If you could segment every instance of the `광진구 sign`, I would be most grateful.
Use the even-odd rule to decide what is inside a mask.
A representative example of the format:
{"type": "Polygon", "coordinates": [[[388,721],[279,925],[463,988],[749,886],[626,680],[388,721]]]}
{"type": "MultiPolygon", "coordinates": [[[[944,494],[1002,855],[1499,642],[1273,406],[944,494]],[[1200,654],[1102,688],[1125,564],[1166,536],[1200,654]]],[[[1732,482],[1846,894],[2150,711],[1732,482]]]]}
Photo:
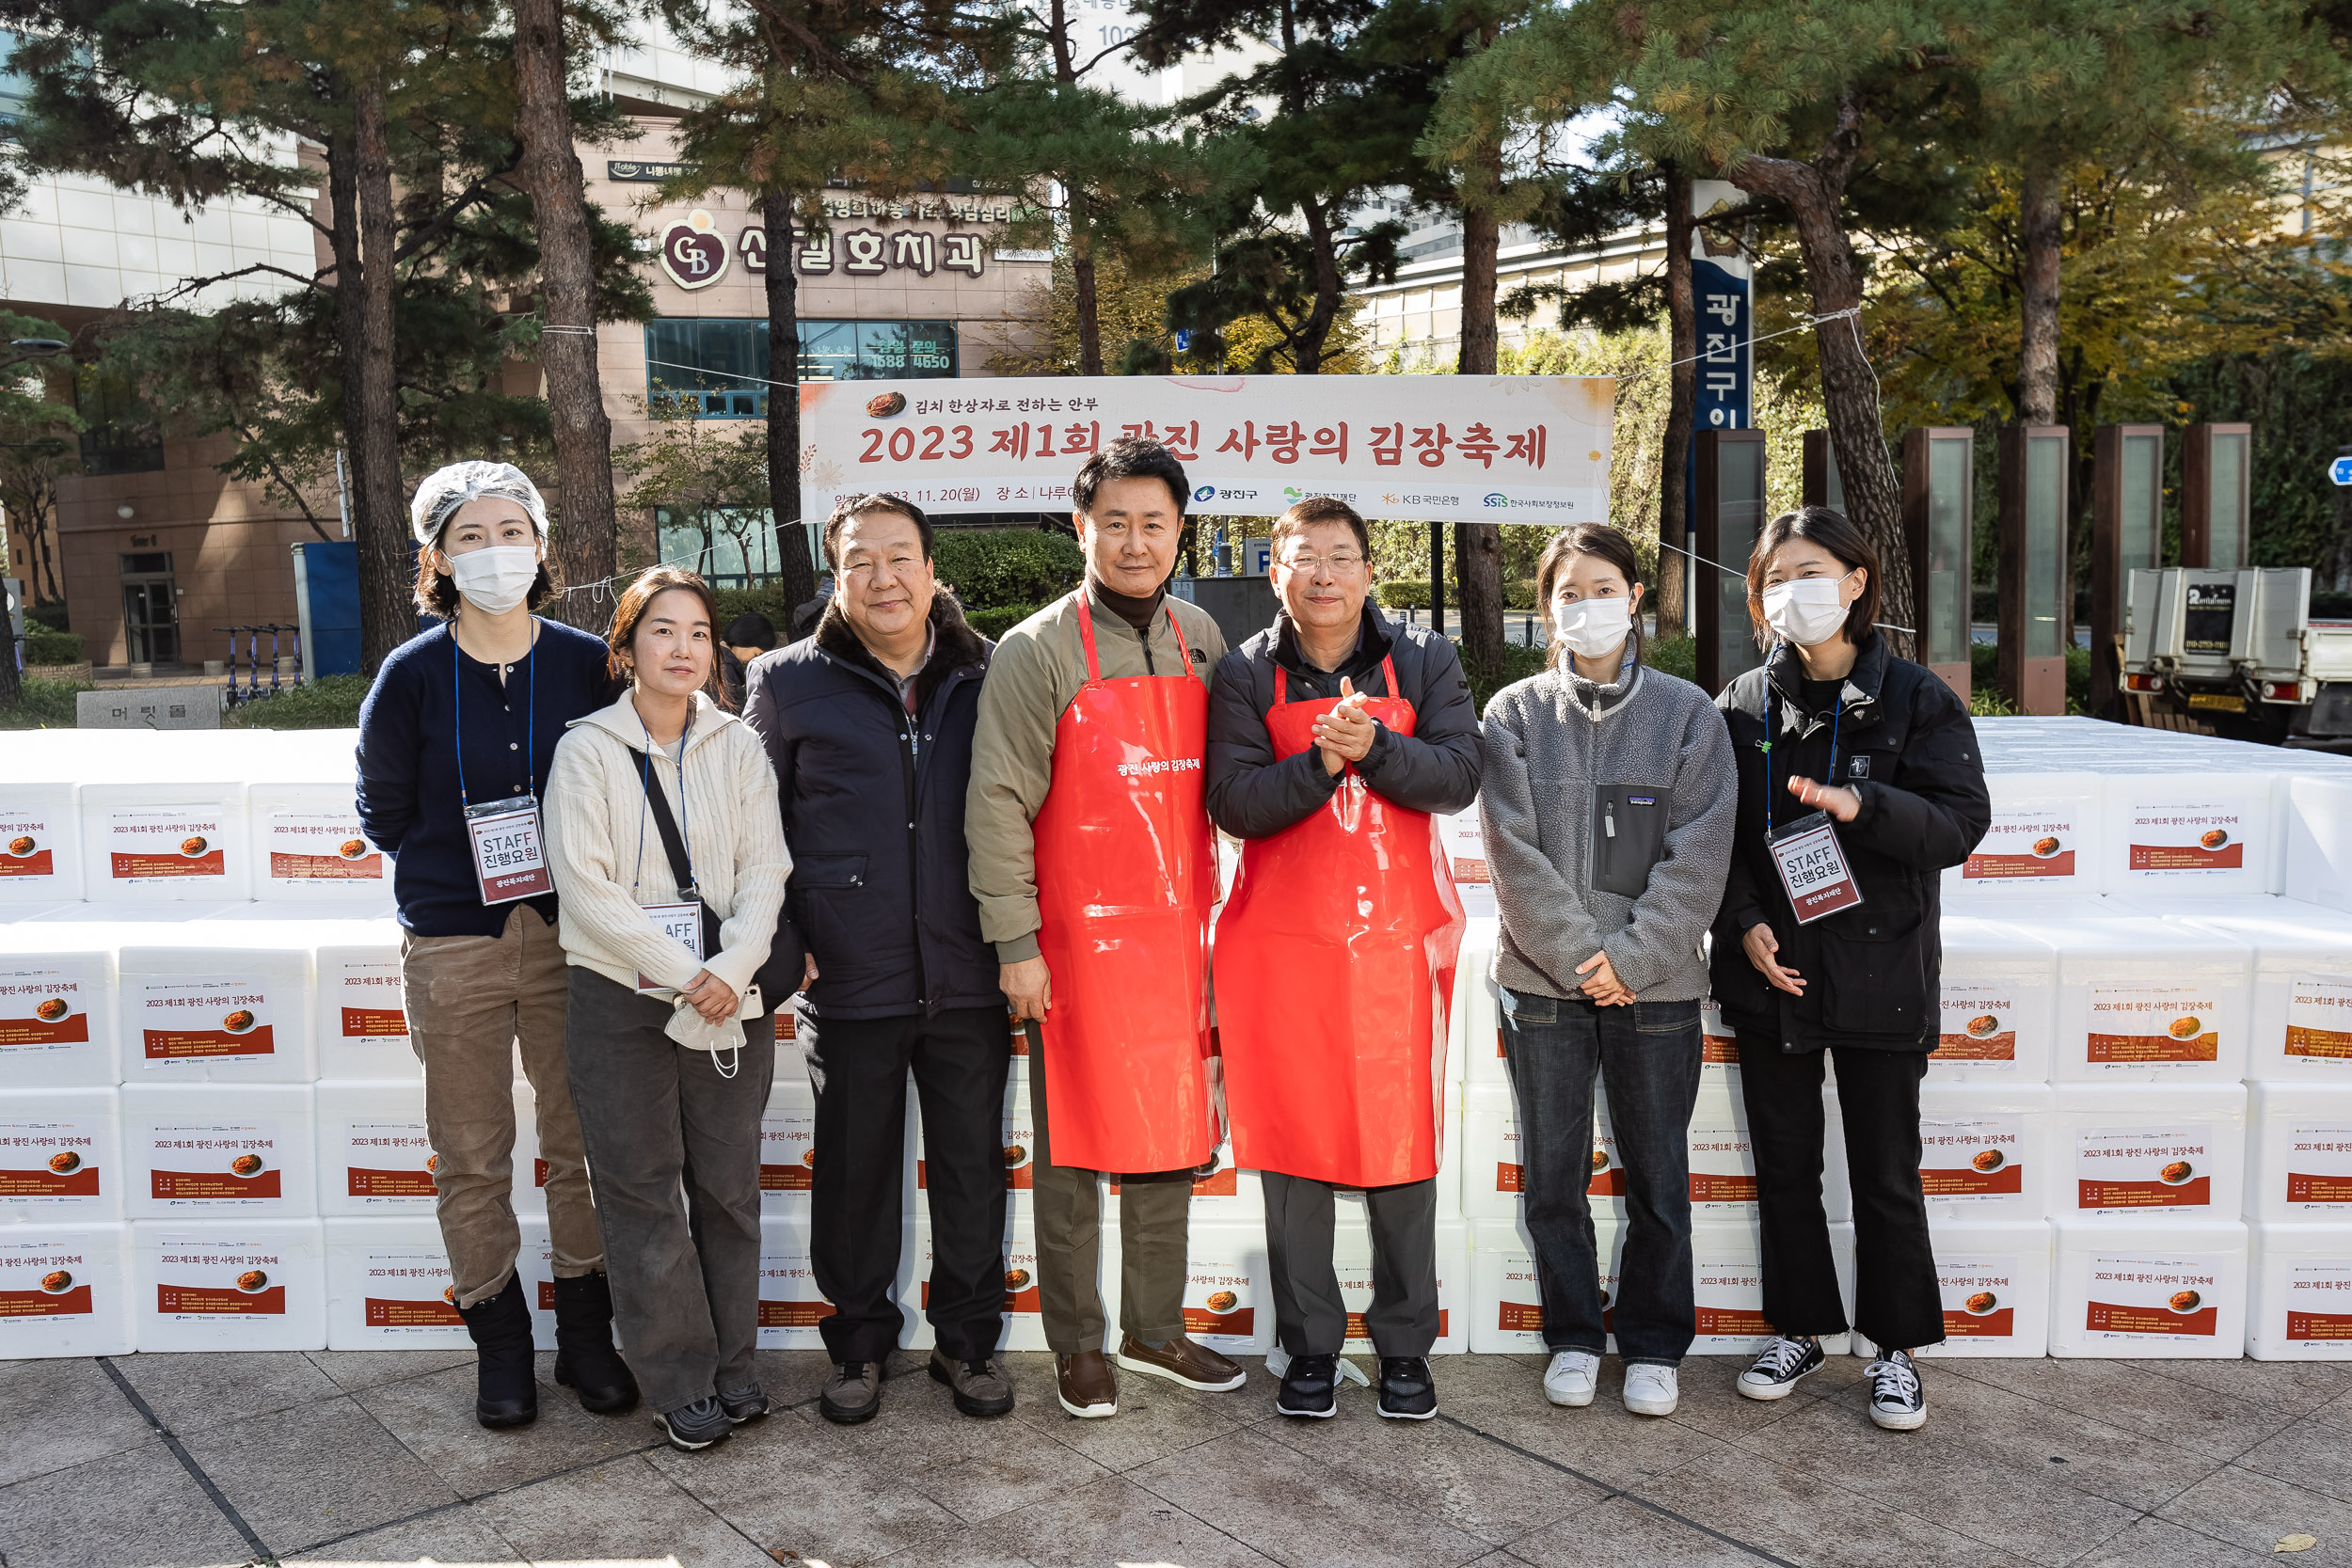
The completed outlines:
{"type": "Polygon", "coordinates": [[[1072,479],[1091,451],[1124,436],[1161,440],[1187,467],[1193,512],[1276,516],[1298,499],[1324,495],[1346,500],[1366,517],[1556,523],[1606,519],[1615,380],[1603,377],[1269,376],[1028,378],[802,384],[803,515],[822,517],[840,496],[888,490],[940,514],[1069,509],[1072,479]]]}

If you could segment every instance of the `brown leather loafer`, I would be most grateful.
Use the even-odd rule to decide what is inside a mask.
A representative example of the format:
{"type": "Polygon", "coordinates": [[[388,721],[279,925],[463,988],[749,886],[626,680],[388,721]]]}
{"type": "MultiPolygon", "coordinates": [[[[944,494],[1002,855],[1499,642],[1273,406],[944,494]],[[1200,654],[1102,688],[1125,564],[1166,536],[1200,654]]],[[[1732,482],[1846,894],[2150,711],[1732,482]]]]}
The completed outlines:
{"type": "Polygon", "coordinates": [[[1056,1355],[1057,1401],[1068,1415],[1082,1418],[1101,1418],[1118,1414],[1116,1376],[1107,1358],[1099,1350],[1056,1355]]]}
{"type": "Polygon", "coordinates": [[[1226,1391],[1243,1386],[1247,1374],[1243,1366],[1180,1335],[1155,1351],[1131,1336],[1123,1337],[1116,1358],[1119,1366],[1201,1391],[1226,1391]]]}

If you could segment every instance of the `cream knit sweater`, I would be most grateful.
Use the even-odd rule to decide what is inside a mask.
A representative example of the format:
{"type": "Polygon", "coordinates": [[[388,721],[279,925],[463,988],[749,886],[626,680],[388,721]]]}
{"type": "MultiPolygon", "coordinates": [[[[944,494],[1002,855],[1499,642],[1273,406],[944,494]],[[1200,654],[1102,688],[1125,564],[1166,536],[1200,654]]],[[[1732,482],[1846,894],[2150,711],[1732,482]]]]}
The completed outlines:
{"type": "MultiPolygon", "coordinates": [[[[607,708],[573,721],[557,747],[548,784],[544,833],[560,903],[559,940],[570,961],[632,989],[640,973],[671,988],[684,987],[704,967],[742,996],[768,954],[790,869],[772,768],[759,737],[698,692],[683,763],[683,813],[675,752],[656,748],[650,758],[651,780],[680,821],[699,892],[721,918],[721,951],[698,964],[684,946],[659,932],[640,906],[678,900],[678,890],[644,797],[647,734],[628,693],[607,708]]],[[[748,1002],[740,1017],[758,1016],[748,1002]]]]}

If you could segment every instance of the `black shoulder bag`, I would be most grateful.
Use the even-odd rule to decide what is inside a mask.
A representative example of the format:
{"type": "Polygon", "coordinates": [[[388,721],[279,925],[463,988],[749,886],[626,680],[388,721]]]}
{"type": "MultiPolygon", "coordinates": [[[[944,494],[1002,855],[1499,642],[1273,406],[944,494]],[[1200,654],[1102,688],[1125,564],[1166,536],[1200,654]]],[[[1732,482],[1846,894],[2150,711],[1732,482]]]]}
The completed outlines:
{"type": "MultiPolygon", "coordinates": [[[[662,791],[651,782],[650,769],[642,769],[641,778],[654,822],[681,897],[692,896],[699,909],[703,950],[706,958],[720,950],[721,920],[695,885],[684,839],[662,791]]],[[[760,990],[763,1007],[771,1012],[784,1006],[798,988],[803,972],[797,952],[780,961],[771,940],[770,955],[758,967],[752,981],[760,990]]]]}

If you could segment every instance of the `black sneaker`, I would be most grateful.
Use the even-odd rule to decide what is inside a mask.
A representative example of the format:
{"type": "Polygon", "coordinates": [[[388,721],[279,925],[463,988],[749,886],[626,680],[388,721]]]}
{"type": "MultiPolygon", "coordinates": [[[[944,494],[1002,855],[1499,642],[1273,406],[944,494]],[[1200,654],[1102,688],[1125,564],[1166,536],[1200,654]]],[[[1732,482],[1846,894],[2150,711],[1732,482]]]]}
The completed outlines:
{"type": "Polygon", "coordinates": [[[1422,1420],[1433,1418],[1438,1410],[1432,1372],[1425,1357],[1381,1357],[1377,1413],[1381,1418],[1422,1420]]]}
{"type": "Polygon", "coordinates": [[[1773,1401],[1786,1397],[1803,1378],[1822,1368],[1826,1359],[1816,1337],[1776,1337],[1769,1342],[1749,1368],[1740,1373],[1735,1386],[1741,1396],[1759,1401],[1773,1401]]]}
{"type": "Polygon", "coordinates": [[[1879,1428],[1894,1431],[1914,1431],[1923,1425],[1927,1418],[1923,1386],[1910,1353],[1897,1349],[1869,1363],[1865,1371],[1871,1381],[1870,1418],[1879,1428]]]}
{"type": "Polygon", "coordinates": [[[730,1423],[740,1424],[765,1418],[770,1412],[770,1402],[762,1387],[755,1383],[739,1390],[717,1390],[716,1398],[730,1423]]]}
{"type": "Polygon", "coordinates": [[[656,1416],[657,1424],[673,1449],[690,1452],[707,1449],[730,1434],[733,1424],[718,1399],[712,1395],[707,1395],[681,1408],[656,1416]]]}
{"type": "Polygon", "coordinates": [[[1337,1354],[1310,1354],[1292,1357],[1283,1372],[1277,1399],[1278,1413],[1290,1417],[1311,1418],[1328,1418],[1336,1413],[1335,1392],[1339,1377],[1337,1354]]]}

